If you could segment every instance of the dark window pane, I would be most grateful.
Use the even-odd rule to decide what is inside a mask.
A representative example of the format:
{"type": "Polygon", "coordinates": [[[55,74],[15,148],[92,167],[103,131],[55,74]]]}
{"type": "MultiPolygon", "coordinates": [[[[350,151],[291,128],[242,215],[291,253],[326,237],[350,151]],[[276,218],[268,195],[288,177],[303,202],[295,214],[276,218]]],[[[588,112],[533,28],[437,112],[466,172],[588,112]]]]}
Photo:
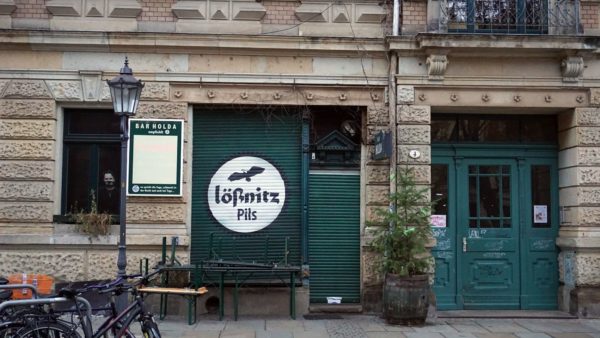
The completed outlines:
{"type": "Polygon", "coordinates": [[[70,145],[65,148],[65,154],[67,158],[67,170],[68,180],[66,186],[66,201],[65,212],[76,212],[82,210],[89,210],[89,204],[90,192],[92,188],[90,173],[90,160],[92,149],[92,145],[70,145]]]}
{"type": "Polygon", "coordinates": [[[456,119],[449,119],[441,118],[439,119],[433,119],[431,125],[431,138],[432,142],[452,142],[456,141],[456,137],[457,133],[456,126],[457,126],[456,119]]]}
{"type": "Polygon", "coordinates": [[[544,165],[535,165],[531,167],[532,187],[532,195],[533,217],[533,228],[546,228],[551,226],[551,212],[552,208],[551,203],[551,175],[550,166],[544,165]]]}
{"type": "Polygon", "coordinates": [[[472,142],[516,142],[519,138],[519,124],[518,120],[512,119],[497,119],[485,117],[471,116],[465,117],[459,122],[459,141],[472,142]]]}
{"type": "Polygon", "coordinates": [[[492,176],[487,177],[480,177],[480,192],[479,190],[480,198],[480,217],[499,217],[499,200],[500,190],[498,177],[492,176]]]}
{"type": "Polygon", "coordinates": [[[503,219],[503,228],[511,228],[511,221],[510,217],[509,219],[504,218],[506,219],[503,219]]]}
{"type": "Polygon", "coordinates": [[[477,210],[478,203],[477,192],[477,177],[469,177],[469,207],[470,213],[469,211],[469,216],[474,218],[478,217],[477,210]]]}
{"type": "Polygon", "coordinates": [[[480,219],[480,228],[500,228],[500,220],[498,219],[480,219]]]}
{"type": "Polygon", "coordinates": [[[120,134],[119,117],[110,110],[70,110],[65,113],[68,128],[67,130],[69,135],[76,134],[120,134]]]}
{"type": "Polygon", "coordinates": [[[502,207],[503,217],[511,217],[511,199],[510,182],[510,178],[509,176],[505,176],[503,177],[502,178],[502,207]]]}
{"type": "Polygon", "coordinates": [[[502,167],[502,174],[507,175],[505,174],[510,174],[510,166],[505,165],[503,166],[502,167]]]}
{"type": "Polygon", "coordinates": [[[477,220],[478,219],[469,219],[469,227],[472,228],[476,228],[478,227],[477,220]]]}
{"type": "Polygon", "coordinates": [[[498,174],[499,172],[499,167],[497,166],[479,166],[480,174],[498,174]]]}
{"type": "Polygon", "coordinates": [[[448,165],[443,165],[435,164],[431,166],[432,183],[431,192],[432,196],[431,197],[432,201],[436,201],[433,210],[433,214],[438,215],[447,215],[448,211],[448,165]]]}
{"type": "Polygon", "coordinates": [[[523,119],[521,130],[522,142],[529,143],[538,143],[557,144],[557,124],[555,116],[537,116],[523,119]]]}

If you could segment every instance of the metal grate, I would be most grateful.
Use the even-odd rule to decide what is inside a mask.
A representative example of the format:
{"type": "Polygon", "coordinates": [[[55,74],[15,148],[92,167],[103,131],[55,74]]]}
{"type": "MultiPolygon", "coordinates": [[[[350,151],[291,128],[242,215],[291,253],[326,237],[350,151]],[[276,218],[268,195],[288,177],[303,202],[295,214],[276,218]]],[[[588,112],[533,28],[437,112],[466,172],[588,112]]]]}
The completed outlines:
{"type": "Polygon", "coordinates": [[[538,34],[561,35],[573,35],[582,33],[579,21],[579,0],[450,0],[440,0],[439,17],[430,22],[430,30],[444,32],[461,32],[507,34],[538,34]]]}

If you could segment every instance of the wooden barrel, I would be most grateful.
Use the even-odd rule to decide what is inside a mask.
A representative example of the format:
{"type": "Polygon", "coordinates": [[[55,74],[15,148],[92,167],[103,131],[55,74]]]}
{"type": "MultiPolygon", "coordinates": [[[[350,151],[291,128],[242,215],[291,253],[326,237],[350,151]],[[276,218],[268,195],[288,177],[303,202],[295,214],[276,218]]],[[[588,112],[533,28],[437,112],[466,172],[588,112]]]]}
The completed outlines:
{"type": "Polygon", "coordinates": [[[391,274],[387,274],[384,285],[383,298],[383,313],[384,317],[389,324],[414,325],[421,325],[425,323],[429,304],[429,297],[430,287],[427,275],[422,275],[401,277],[391,274]]]}

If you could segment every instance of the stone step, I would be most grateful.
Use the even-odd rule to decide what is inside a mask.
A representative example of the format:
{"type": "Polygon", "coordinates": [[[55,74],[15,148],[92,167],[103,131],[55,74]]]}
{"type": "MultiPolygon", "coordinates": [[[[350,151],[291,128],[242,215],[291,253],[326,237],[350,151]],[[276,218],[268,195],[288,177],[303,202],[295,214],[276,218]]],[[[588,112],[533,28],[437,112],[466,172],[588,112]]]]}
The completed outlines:
{"type": "Polygon", "coordinates": [[[312,313],[362,313],[363,310],[362,305],[358,304],[311,304],[309,307],[309,312],[312,313]]]}

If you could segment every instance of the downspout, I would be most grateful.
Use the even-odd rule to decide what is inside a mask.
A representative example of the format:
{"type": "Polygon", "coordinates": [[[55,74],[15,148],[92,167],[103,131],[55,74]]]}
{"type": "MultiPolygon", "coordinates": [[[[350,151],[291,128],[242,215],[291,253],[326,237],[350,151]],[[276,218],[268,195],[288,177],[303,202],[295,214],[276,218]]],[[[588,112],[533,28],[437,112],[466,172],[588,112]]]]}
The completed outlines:
{"type": "Polygon", "coordinates": [[[402,0],[394,0],[393,7],[393,25],[392,34],[393,36],[397,36],[399,35],[399,31],[400,5],[400,1],[402,0]]]}

